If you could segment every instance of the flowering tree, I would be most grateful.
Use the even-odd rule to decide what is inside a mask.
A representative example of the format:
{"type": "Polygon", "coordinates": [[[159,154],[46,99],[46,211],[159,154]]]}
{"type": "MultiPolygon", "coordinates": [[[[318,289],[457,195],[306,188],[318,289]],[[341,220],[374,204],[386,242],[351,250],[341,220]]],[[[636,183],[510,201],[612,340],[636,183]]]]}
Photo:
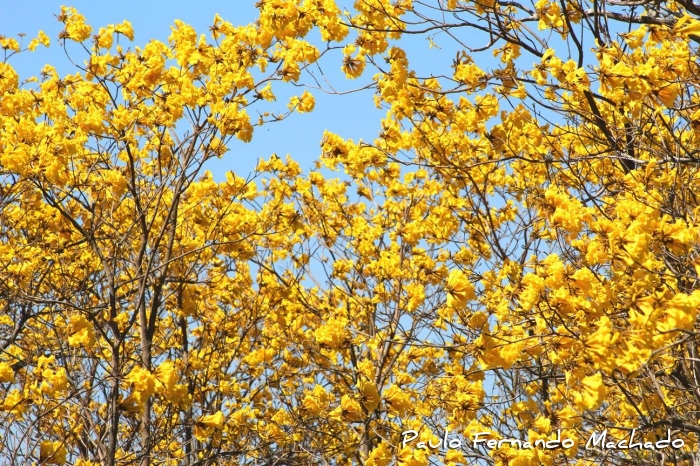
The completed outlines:
{"type": "MultiPolygon", "coordinates": [[[[258,255],[260,237],[283,233],[287,227],[279,212],[283,205],[272,193],[260,193],[252,179],[229,173],[225,183],[217,183],[202,168],[208,159],[223,156],[232,137],[249,142],[254,126],[285,117],[289,109],[252,121],[246,108],[273,99],[272,82],[293,79],[318,53],[300,38],[304,31],[274,35],[269,27],[237,27],[215,18],[210,44],[185,23],[177,22],[167,43],[152,41],[142,48],[123,45],[134,36],[129,22],[102,28],[95,35],[76,10],[64,7],[58,19],[66,25],[58,40],[83,44],[87,59],[72,75],[62,77],[48,64],[39,78],[23,84],[8,62],[0,64],[2,99],[2,284],[2,430],[2,456],[12,463],[150,464],[152,460],[190,464],[238,455],[256,447],[246,444],[250,429],[244,423],[223,435],[225,411],[232,426],[246,416],[246,399],[254,399],[259,389],[254,351],[267,344],[260,330],[268,312],[264,296],[252,290],[251,260],[258,255]]],[[[306,93],[289,106],[304,112],[313,108],[313,99],[306,93]]],[[[15,39],[2,38],[7,57],[24,51],[15,39]]],[[[50,44],[43,32],[27,48],[50,44]]]]}
{"type": "Polygon", "coordinates": [[[363,464],[367,465],[484,464],[693,464],[697,461],[700,383],[697,342],[698,276],[698,63],[699,12],[692,2],[506,2],[366,0],[345,11],[332,0],[261,1],[256,24],[237,28],[217,16],[207,38],[176,21],[168,42],[133,46],[130,23],[106,26],[95,34],[76,10],[65,7],[58,19],[66,25],[58,40],[84,46],[75,74],[62,77],[48,64],[38,79],[21,81],[7,59],[50,41],[42,32],[26,46],[12,38],[0,39],[7,58],[0,66],[0,189],[0,430],[0,457],[11,463],[68,464],[363,464]],[[254,128],[315,107],[308,89],[279,110],[273,86],[304,83],[308,66],[342,48],[341,70],[351,79],[369,79],[377,105],[387,111],[377,138],[369,144],[324,133],[317,167],[305,174],[291,158],[262,160],[253,174],[230,173],[218,183],[203,165],[214,157],[237,157],[228,150],[233,138],[250,141],[254,128]],[[433,46],[457,49],[452,68],[422,76],[410,67],[411,52],[400,39],[424,34],[433,46]],[[599,442],[586,450],[589,433],[605,431],[614,443],[635,433],[646,442],[675,438],[675,447],[618,449],[599,442]],[[435,446],[444,430],[461,436],[461,448],[415,448],[419,441],[435,446]],[[572,438],[574,446],[548,449],[537,443],[572,438]],[[316,28],[327,48],[321,49],[306,37],[316,28]],[[478,436],[502,441],[494,449],[474,441],[478,436]],[[488,70],[481,52],[498,57],[497,66],[488,70]]]}

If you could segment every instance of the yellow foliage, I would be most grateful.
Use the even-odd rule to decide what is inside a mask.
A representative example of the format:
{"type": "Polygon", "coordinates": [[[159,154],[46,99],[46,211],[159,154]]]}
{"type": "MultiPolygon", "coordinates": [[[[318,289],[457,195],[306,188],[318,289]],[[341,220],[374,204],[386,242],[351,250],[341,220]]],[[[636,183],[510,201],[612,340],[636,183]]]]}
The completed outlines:
{"type": "Polygon", "coordinates": [[[0,382],[5,383],[13,381],[15,376],[14,371],[11,366],[11,365],[5,362],[0,362],[0,382]]]}
{"type": "Polygon", "coordinates": [[[463,272],[458,270],[452,270],[448,276],[446,285],[447,299],[447,306],[453,308],[464,308],[470,300],[475,297],[474,289],[473,285],[469,282],[467,275],[463,272]]]}
{"type": "Polygon", "coordinates": [[[224,428],[224,416],[221,411],[217,411],[215,414],[203,416],[195,423],[194,434],[195,438],[201,441],[205,441],[214,435],[215,435],[224,428]]]}
{"type": "MultiPolygon", "coordinates": [[[[18,463],[133,464],[255,463],[413,465],[491,462],[495,465],[625,462],[627,452],[567,449],[561,453],[504,446],[483,451],[431,451],[444,434],[507,439],[520,431],[529,441],[553,439],[560,431],[638,431],[651,438],[649,425],[668,426],[686,444],[672,460],[681,465],[697,445],[698,310],[700,306],[700,176],[697,149],[700,145],[700,70],[696,60],[700,23],[696,10],[678,1],[649,4],[644,14],[612,1],[592,9],[582,3],[538,0],[531,9],[516,2],[372,0],[343,4],[334,0],[262,0],[253,23],[237,26],[217,15],[206,35],[182,19],[174,21],[169,37],[138,44],[130,21],[93,28],[74,7],[61,7],[59,41],[70,61],[47,64],[26,77],[13,67],[27,51],[51,45],[48,35],[0,37],[0,326],[0,435],[18,463]],[[236,141],[251,142],[269,122],[284,125],[317,109],[318,90],[347,123],[340,132],[323,131],[315,166],[264,153],[248,174],[236,141]],[[342,95],[369,96],[382,114],[372,139],[349,139],[353,119],[370,119],[346,110],[342,95]],[[416,431],[415,443],[402,445],[401,431],[416,431]]],[[[650,465],[669,460],[640,453],[638,460],[650,465]]]]}
{"type": "Polygon", "coordinates": [[[40,445],[40,455],[39,460],[44,464],[50,464],[61,465],[66,463],[67,451],[61,441],[42,441],[40,445]]]}

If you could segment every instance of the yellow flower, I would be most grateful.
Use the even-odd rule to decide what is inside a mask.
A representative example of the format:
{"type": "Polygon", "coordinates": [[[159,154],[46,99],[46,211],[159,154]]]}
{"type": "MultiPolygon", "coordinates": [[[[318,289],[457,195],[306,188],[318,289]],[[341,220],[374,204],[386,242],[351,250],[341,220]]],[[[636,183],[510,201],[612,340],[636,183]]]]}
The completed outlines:
{"type": "Polygon", "coordinates": [[[218,411],[214,414],[201,417],[198,423],[208,428],[213,428],[221,430],[223,428],[224,414],[220,411],[218,411]]]}
{"type": "Polygon", "coordinates": [[[89,38],[93,28],[85,23],[85,17],[79,13],[75,8],[62,6],[61,9],[61,13],[59,16],[59,20],[65,24],[65,29],[61,34],[63,38],[67,38],[77,42],[81,42],[89,38]]]}
{"type": "Polygon", "coordinates": [[[330,318],[328,322],[317,329],[314,333],[315,339],[320,346],[331,349],[337,349],[345,346],[349,340],[350,334],[346,327],[348,323],[347,319],[337,318],[330,318]]]}
{"type": "Polygon", "coordinates": [[[67,452],[63,442],[57,441],[42,441],[40,445],[40,464],[48,464],[61,465],[65,463],[66,461],[67,452]]]}
{"type": "Polygon", "coordinates": [[[340,412],[341,418],[348,421],[353,422],[359,422],[364,418],[364,414],[360,405],[357,401],[348,395],[344,395],[341,399],[340,412]]]}
{"type": "Polygon", "coordinates": [[[68,341],[69,345],[73,347],[88,347],[94,345],[95,341],[94,332],[91,324],[83,315],[79,315],[71,319],[68,341]]]}
{"type": "Polygon", "coordinates": [[[16,39],[12,38],[10,38],[0,37],[0,45],[3,49],[7,50],[11,50],[17,52],[21,51],[20,50],[20,46],[16,39]]]}
{"type": "Polygon", "coordinates": [[[643,25],[635,30],[628,33],[624,33],[618,34],[623,38],[630,48],[635,49],[639,48],[642,44],[642,42],[648,31],[647,26],[643,25]]]}
{"type": "Polygon", "coordinates": [[[412,404],[409,394],[408,394],[395,385],[391,385],[384,393],[385,403],[389,410],[389,415],[402,416],[411,408],[412,404]]]}
{"type": "Polygon", "coordinates": [[[692,17],[685,13],[677,22],[673,29],[673,33],[680,35],[700,35],[700,21],[692,17]]]}
{"type": "Polygon", "coordinates": [[[672,108],[678,96],[679,92],[678,87],[674,84],[670,84],[658,89],[654,93],[660,102],[667,107],[672,108]]]}
{"type": "Polygon", "coordinates": [[[221,411],[217,411],[215,414],[203,416],[195,423],[194,434],[195,438],[201,441],[205,441],[212,437],[216,433],[214,432],[223,430],[224,424],[224,415],[221,411]]]}
{"type": "Polygon", "coordinates": [[[159,365],[156,371],[156,376],[161,383],[166,389],[171,389],[176,383],[179,377],[177,370],[173,361],[168,360],[159,365]]]}
{"type": "MultiPolygon", "coordinates": [[[[399,452],[397,456],[397,462],[398,466],[427,466],[429,463],[429,452],[428,448],[420,449],[411,448],[409,444],[399,452]]],[[[423,436],[419,440],[424,441],[423,436]]]]}
{"type": "Polygon", "coordinates": [[[48,48],[50,44],[50,38],[45,34],[43,30],[40,30],[36,38],[32,39],[32,40],[28,46],[29,51],[34,51],[39,44],[43,45],[48,48]]]}
{"type": "Polygon", "coordinates": [[[458,464],[463,464],[467,462],[464,456],[463,452],[457,449],[449,449],[445,455],[445,462],[446,466],[455,466],[458,464]]]}
{"type": "Polygon", "coordinates": [[[539,432],[547,434],[551,431],[551,422],[550,418],[540,415],[539,414],[532,424],[532,427],[539,432]]]}
{"type": "Polygon", "coordinates": [[[393,460],[393,456],[392,452],[391,447],[388,442],[381,442],[378,446],[374,448],[368,457],[365,463],[366,466],[387,466],[393,460]]]}
{"type": "Polygon", "coordinates": [[[374,383],[367,381],[362,381],[358,383],[358,387],[360,394],[361,398],[360,399],[365,408],[370,412],[374,411],[379,405],[380,397],[376,386],[374,383]]]}
{"type": "Polygon", "coordinates": [[[350,45],[345,47],[343,51],[344,53],[343,63],[341,68],[348,79],[354,79],[360,76],[364,70],[365,66],[365,56],[361,51],[354,57],[350,56],[355,50],[355,45],[350,45]]]}
{"type": "Polygon", "coordinates": [[[591,410],[595,409],[601,405],[605,397],[606,391],[606,387],[604,386],[601,373],[599,372],[593,375],[585,377],[580,383],[579,390],[574,392],[574,400],[578,407],[582,409],[591,410]]]}
{"type": "Polygon", "coordinates": [[[0,411],[6,411],[18,416],[26,412],[29,404],[29,400],[25,399],[20,392],[16,389],[12,389],[7,395],[4,400],[0,406],[0,411]]]}
{"type": "Polygon", "coordinates": [[[566,428],[570,428],[574,426],[580,419],[580,417],[572,407],[567,405],[560,410],[555,414],[556,418],[560,421],[561,427],[566,428]]]}
{"type": "Polygon", "coordinates": [[[133,42],[134,38],[134,33],[132,25],[129,21],[124,20],[121,24],[115,26],[114,31],[123,35],[133,42]]]}
{"type": "Polygon", "coordinates": [[[0,362],[0,383],[6,383],[14,381],[14,372],[11,366],[6,362],[0,362]]]}
{"type": "Polygon", "coordinates": [[[549,28],[560,29],[564,27],[564,19],[559,4],[555,2],[550,2],[547,0],[539,0],[535,6],[539,16],[538,29],[541,30],[549,28]]]}
{"type": "Polygon", "coordinates": [[[468,302],[475,297],[475,293],[473,285],[468,280],[466,274],[459,270],[452,270],[448,276],[446,288],[447,294],[447,306],[451,308],[456,308],[458,309],[466,307],[468,302]]]}
{"type": "Polygon", "coordinates": [[[75,462],[74,466],[98,466],[98,463],[96,462],[83,459],[79,459],[75,462]]]}
{"type": "Polygon", "coordinates": [[[154,394],[156,385],[154,375],[146,369],[136,365],[128,374],[125,379],[131,386],[133,399],[137,404],[142,405],[148,398],[154,394]]]}
{"type": "Polygon", "coordinates": [[[312,111],[315,105],[315,101],[313,95],[305,90],[301,97],[294,96],[290,100],[289,106],[290,110],[296,110],[300,113],[304,113],[312,111]]]}
{"type": "Polygon", "coordinates": [[[466,84],[469,88],[468,91],[470,91],[485,87],[487,80],[486,73],[473,63],[470,62],[466,63],[461,63],[455,67],[454,78],[458,82],[466,84]]]}
{"type": "Polygon", "coordinates": [[[614,353],[615,345],[619,338],[619,334],[613,331],[612,323],[607,316],[603,316],[600,320],[597,330],[585,339],[585,355],[592,360],[596,368],[602,367],[607,368],[614,363],[614,353]]]}

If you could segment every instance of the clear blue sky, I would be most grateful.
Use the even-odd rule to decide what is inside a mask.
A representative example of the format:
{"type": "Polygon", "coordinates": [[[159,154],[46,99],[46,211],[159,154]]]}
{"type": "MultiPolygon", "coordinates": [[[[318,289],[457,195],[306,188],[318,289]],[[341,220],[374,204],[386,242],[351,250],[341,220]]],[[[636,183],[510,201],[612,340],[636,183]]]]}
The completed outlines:
{"type": "MultiPolygon", "coordinates": [[[[180,19],[193,26],[198,33],[207,33],[216,13],[235,25],[249,24],[257,18],[256,0],[235,0],[227,2],[202,1],[197,3],[179,0],[125,0],[114,2],[102,2],[78,0],[69,3],[55,0],[19,2],[4,0],[0,17],[0,35],[16,37],[18,33],[26,33],[25,44],[43,29],[52,40],[51,48],[38,47],[35,53],[24,53],[11,58],[10,62],[24,78],[38,74],[44,64],[51,63],[63,74],[76,72],[67,60],[57,38],[62,26],[56,18],[62,4],[76,7],[96,30],[108,24],[129,20],[134,27],[135,38],[131,46],[142,46],[152,39],[167,41],[174,19],[180,19]]],[[[373,102],[373,90],[343,95],[328,95],[312,90],[316,98],[316,108],[311,114],[296,114],[287,120],[257,129],[250,144],[234,141],[230,146],[231,151],[221,160],[214,160],[207,168],[213,171],[216,179],[222,180],[226,170],[234,170],[239,176],[246,176],[255,166],[258,158],[269,158],[274,152],[282,158],[288,153],[307,171],[320,154],[319,143],[325,128],[349,139],[371,141],[377,136],[384,111],[376,109],[373,102]]],[[[430,48],[427,37],[407,35],[399,43],[407,51],[411,67],[421,76],[448,74],[457,50],[455,42],[444,36],[435,36],[435,42],[440,48],[430,48]]],[[[357,80],[348,81],[340,70],[342,56],[338,53],[324,58],[320,64],[326,76],[336,90],[343,91],[353,89],[369,83],[374,72],[369,65],[364,76],[357,80]]],[[[280,82],[275,91],[278,97],[277,109],[286,109],[286,103],[291,95],[300,95],[303,90],[280,82]]],[[[492,69],[500,65],[488,51],[474,57],[482,69],[492,69]]],[[[471,44],[481,43],[483,38],[478,31],[462,29],[463,40],[471,44]]],[[[78,62],[83,63],[85,52],[75,54],[78,62]]],[[[339,0],[339,5],[352,4],[352,0],[339,0]]],[[[321,36],[315,31],[311,36],[312,40],[321,36]]],[[[503,109],[510,107],[506,102],[502,102],[503,109]]],[[[255,117],[255,109],[250,110],[251,115],[255,117]]],[[[302,75],[302,81],[311,82],[302,75]]]]}
{"type": "MultiPolygon", "coordinates": [[[[34,53],[24,53],[10,59],[10,63],[18,70],[22,79],[38,74],[45,63],[52,63],[61,73],[76,72],[67,62],[57,39],[62,25],[55,19],[62,5],[74,6],[83,14],[94,30],[111,23],[118,23],[125,19],[132,23],[135,33],[133,45],[143,46],[151,39],[166,41],[174,20],[180,19],[190,24],[200,33],[207,33],[216,12],[233,24],[248,24],[258,18],[254,0],[236,0],[228,2],[198,1],[126,0],[114,2],[101,2],[78,0],[71,2],[30,0],[29,2],[3,1],[0,17],[0,34],[10,38],[25,32],[25,45],[41,28],[52,39],[52,45],[48,50],[40,46],[34,53]]],[[[317,91],[312,91],[316,97],[316,108],[311,114],[295,114],[288,120],[257,129],[251,143],[245,144],[237,141],[231,144],[231,152],[220,161],[216,160],[209,167],[218,179],[222,179],[225,171],[231,169],[244,177],[255,165],[258,158],[268,158],[274,152],[283,157],[288,153],[307,170],[320,153],[319,143],[325,128],[347,138],[371,140],[376,137],[383,112],[375,108],[371,91],[342,96],[326,95],[317,91]]],[[[357,87],[361,82],[346,80],[340,70],[340,62],[338,56],[324,63],[324,72],[339,89],[347,90],[357,87]]],[[[303,90],[289,85],[276,86],[279,91],[277,105],[281,109],[286,108],[287,96],[300,95],[303,90]]],[[[371,76],[369,72],[363,82],[367,83],[371,76]]]]}

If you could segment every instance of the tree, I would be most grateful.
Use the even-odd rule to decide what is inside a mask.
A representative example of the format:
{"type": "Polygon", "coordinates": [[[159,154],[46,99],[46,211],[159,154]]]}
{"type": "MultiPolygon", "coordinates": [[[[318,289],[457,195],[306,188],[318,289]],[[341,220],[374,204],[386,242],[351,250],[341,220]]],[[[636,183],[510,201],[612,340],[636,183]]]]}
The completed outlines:
{"type": "MultiPolygon", "coordinates": [[[[344,147],[339,161],[360,183],[377,177],[356,162],[360,154],[377,149],[389,160],[428,174],[425,183],[439,193],[441,205],[418,211],[422,229],[416,234],[410,221],[394,223],[398,243],[415,238],[455,251],[460,244],[469,246],[444,263],[450,271],[436,329],[444,322],[448,339],[442,373],[449,373],[449,363],[486,371],[496,384],[480,396],[499,396],[482,407],[474,400],[469,412],[482,424],[475,430],[472,419],[459,419],[455,411],[439,418],[452,430],[493,431],[499,436],[536,439],[564,427],[584,442],[590,432],[607,428],[618,440],[634,429],[652,439],[682,434],[691,450],[650,452],[597,450],[568,452],[568,456],[600,464],[688,462],[697,434],[696,318],[697,314],[697,157],[697,118],[696,9],[691,3],[540,2],[532,8],[516,2],[439,2],[430,5],[407,2],[362,2],[348,22],[358,31],[357,44],[382,44],[375,50],[361,49],[358,58],[380,69],[375,77],[378,103],[388,108],[381,135],[370,147],[344,147]],[[387,44],[389,36],[434,33],[444,43],[454,39],[459,50],[451,72],[421,78],[409,69],[408,52],[387,44]],[[502,66],[489,71],[481,70],[477,56],[480,50],[494,51],[502,66]],[[474,30],[484,31],[485,44],[475,44],[474,30]],[[539,34],[529,27],[537,21],[539,34]],[[534,65],[525,62],[528,53],[534,65]]],[[[495,464],[535,464],[567,461],[557,452],[500,450],[490,452],[495,464]]],[[[426,200],[403,184],[408,199],[426,200]]],[[[443,398],[435,408],[450,405],[443,398]]]]}
{"type": "MultiPolygon", "coordinates": [[[[517,464],[697,464],[700,381],[698,361],[698,181],[698,8],[691,2],[461,2],[361,1],[345,12],[331,0],[261,1],[256,24],[237,28],[216,17],[209,41],[178,21],[168,43],[125,50],[112,40],[132,35],[128,22],[103,28],[94,37],[77,10],[63,9],[64,41],[79,42],[89,56],[77,74],[61,78],[48,66],[38,84],[22,83],[8,63],[0,65],[2,133],[0,137],[2,266],[2,456],[11,461],[84,464],[517,464]],[[309,65],[342,48],[341,68],[351,80],[370,73],[377,105],[387,109],[377,139],[367,144],[324,133],[317,167],[305,174],[292,159],[269,158],[248,178],[232,173],[220,184],[202,167],[210,157],[226,156],[232,137],[250,140],[254,126],[245,109],[274,99],[271,82],[317,85],[309,65]],[[400,38],[424,34],[432,44],[458,50],[451,69],[419,77],[400,38]],[[679,440],[683,447],[619,449],[585,445],[591,433],[607,430],[607,439],[679,440]],[[473,441],[483,431],[492,439],[529,441],[575,440],[571,448],[519,448],[507,440],[493,449],[473,441]],[[444,430],[462,436],[462,449],[416,449],[417,441],[436,443],[444,430]],[[317,27],[326,46],[321,50],[304,38],[317,27]],[[484,70],[482,51],[498,57],[498,68],[484,70]]],[[[289,102],[288,112],[261,112],[260,125],[314,108],[309,91],[289,102]]],[[[3,38],[7,55],[23,51],[20,43],[3,38]]],[[[41,33],[27,48],[48,41],[41,33]]]]}
{"type": "MultiPolygon", "coordinates": [[[[226,458],[254,448],[245,444],[251,429],[242,424],[224,435],[223,409],[231,421],[246,417],[246,402],[259,391],[254,355],[266,343],[260,331],[267,314],[265,296],[252,289],[251,259],[257,257],[260,237],[283,233],[287,228],[279,200],[257,191],[254,181],[229,172],[225,183],[216,183],[202,167],[209,159],[223,156],[232,137],[249,141],[254,127],[289,115],[288,108],[252,122],[246,108],[273,99],[272,82],[290,79],[314,59],[315,49],[300,39],[277,36],[262,27],[235,27],[217,17],[212,28],[212,44],[198,37],[192,27],[177,21],[167,44],[153,41],[143,47],[125,48],[123,42],[134,38],[130,22],[103,27],[94,35],[77,10],[64,7],[58,19],[66,25],[59,39],[66,46],[76,41],[88,57],[75,74],[62,77],[48,64],[37,83],[21,83],[7,59],[23,49],[15,39],[3,39],[7,60],[0,67],[2,98],[2,276],[1,282],[2,310],[2,455],[9,463],[76,464],[195,464],[226,458]]],[[[313,99],[305,93],[290,108],[305,112],[313,107],[313,99]]],[[[28,45],[28,49],[50,40],[42,33],[28,45]]]]}

